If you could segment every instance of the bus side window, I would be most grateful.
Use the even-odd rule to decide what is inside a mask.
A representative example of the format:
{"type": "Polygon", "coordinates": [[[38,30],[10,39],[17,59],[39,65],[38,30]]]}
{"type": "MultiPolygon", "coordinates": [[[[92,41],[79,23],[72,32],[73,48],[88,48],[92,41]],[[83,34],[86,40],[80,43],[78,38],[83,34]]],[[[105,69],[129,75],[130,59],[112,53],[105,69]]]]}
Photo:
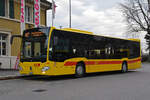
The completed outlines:
{"type": "Polygon", "coordinates": [[[136,44],[137,43],[133,43],[129,45],[129,58],[133,58],[141,56],[140,55],[140,45],[136,44]]]}
{"type": "Polygon", "coordinates": [[[113,46],[114,45],[109,44],[107,46],[106,44],[105,51],[105,57],[108,58],[114,58],[115,54],[115,50],[113,46]]]}
{"type": "Polygon", "coordinates": [[[56,46],[58,42],[58,37],[56,36],[54,36],[54,41],[53,39],[54,46],[56,46]]]}

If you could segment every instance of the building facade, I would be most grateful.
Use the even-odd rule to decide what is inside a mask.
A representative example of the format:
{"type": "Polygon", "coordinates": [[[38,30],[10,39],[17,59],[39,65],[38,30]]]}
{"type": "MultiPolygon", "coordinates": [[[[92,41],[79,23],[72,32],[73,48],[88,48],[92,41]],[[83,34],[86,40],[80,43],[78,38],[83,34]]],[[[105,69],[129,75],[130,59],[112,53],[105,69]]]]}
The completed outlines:
{"type": "MultiPolygon", "coordinates": [[[[21,30],[20,26],[21,22],[20,22],[21,4],[21,0],[0,0],[0,68],[13,68],[16,58],[16,57],[20,51],[21,41],[21,39],[19,39],[15,38],[12,45],[10,43],[10,37],[15,34],[21,34],[21,30]]],[[[34,26],[34,0],[25,0],[25,27],[26,29],[33,28],[34,26]]],[[[51,9],[51,3],[45,0],[41,0],[40,7],[40,26],[46,26],[46,15],[47,17],[46,12],[47,10],[51,9]]]]}

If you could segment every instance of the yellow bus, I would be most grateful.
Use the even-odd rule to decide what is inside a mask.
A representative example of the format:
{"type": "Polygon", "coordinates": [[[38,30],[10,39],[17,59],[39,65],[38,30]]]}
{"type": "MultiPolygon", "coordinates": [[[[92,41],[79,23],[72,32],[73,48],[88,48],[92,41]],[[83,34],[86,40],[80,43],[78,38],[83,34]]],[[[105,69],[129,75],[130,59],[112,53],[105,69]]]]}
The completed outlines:
{"type": "Polygon", "coordinates": [[[141,66],[141,53],[140,40],[136,39],[123,39],[103,36],[95,35],[94,36],[92,32],[83,31],[74,29],[57,29],[54,27],[46,27],[42,28],[37,28],[29,29],[24,31],[23,36],[21,36],[22,40],[22,42],[20,60],[19,66],[20,74],[30,75],[28,74],[37,75],[49,75],[53,76],[60,75],[68,75],[73,74],[77,77],[81,77],[85,75],[87,73],[102,72],[107,71],[118,71],[127,72],[128,70],[140,68],[141,66]]]}

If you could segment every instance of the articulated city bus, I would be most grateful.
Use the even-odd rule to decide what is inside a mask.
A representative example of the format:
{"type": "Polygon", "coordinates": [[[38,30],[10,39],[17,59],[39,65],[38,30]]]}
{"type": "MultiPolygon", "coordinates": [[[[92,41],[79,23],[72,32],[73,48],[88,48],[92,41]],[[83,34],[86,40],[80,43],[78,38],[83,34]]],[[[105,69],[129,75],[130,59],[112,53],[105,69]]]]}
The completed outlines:
{"type": "Polygon", "coordinates": [[[124,39],[109,37],[104,36],[94,35],[90,32],[72,29],[57,29],[53,27],[46,27],[42,28],[36,28],[25,30],[22,37],[22,42],[20,60],[19,67],[21,75],[22,74],[29,75],[27,74],[38,75],[64,75],[75,74],[76,77],[81,77],[85,75],[85,73],[103,72],[106,71],[119,71],[126,72],[131,69],[136,69],[141,67],[141,59],[140,40],[136,39],[124,39]]]}

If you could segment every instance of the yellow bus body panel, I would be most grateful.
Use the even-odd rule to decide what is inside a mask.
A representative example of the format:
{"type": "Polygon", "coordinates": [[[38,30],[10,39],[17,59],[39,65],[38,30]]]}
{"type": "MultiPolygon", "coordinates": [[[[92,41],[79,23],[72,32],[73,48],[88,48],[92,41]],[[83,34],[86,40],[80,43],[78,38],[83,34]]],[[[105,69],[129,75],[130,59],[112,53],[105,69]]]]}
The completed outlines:
{"type": "Polygon", "coordinates": [[[75,58],[69,59],[63,62],[58,62],[48,61],[44,63],[38,62],[28,62],[20,63],[20,65],[22,68],[22,70],[20,70],[21,75],[22,74],[31,75],[29,74],[36,75],[52,75],[50,76],[57,75],[66,75],[75,74],[76,64],[81,61],[85,63],[86,73],[100,72],[111,71],[117,71],[122,69],[122,63],[123,61],[127,61],[128,67],[129,70],[134,69],[141,68],[141,63],[140,59],[142,58],[138,57],[140,58],[132,59],[126,59],[128,58],[122,59],[118,59],[112,60],[108,59],[102,60],[97,60],[91,59],[89,60],[85,58],[75,58]],[[42,68],[47,66],[51,68],[48,71],[42,72],[42,68]]]}

